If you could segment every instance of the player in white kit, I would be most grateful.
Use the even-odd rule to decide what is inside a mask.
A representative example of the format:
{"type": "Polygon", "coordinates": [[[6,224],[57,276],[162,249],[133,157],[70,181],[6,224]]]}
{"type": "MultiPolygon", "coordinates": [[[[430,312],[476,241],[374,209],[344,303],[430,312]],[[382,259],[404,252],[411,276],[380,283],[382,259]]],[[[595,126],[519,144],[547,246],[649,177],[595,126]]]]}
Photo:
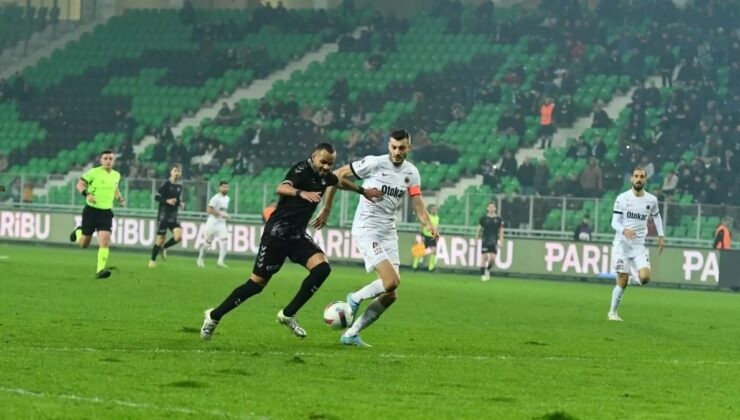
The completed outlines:
{"type": "MultiPolygon", "coordinates": [[[[362,188],[379,188],[385,195],[371,201],[361,196],[352,227],[352,235],[365,261],[365,267],[368,272],[375,270],[379,278],[356,292],[348,294],[347,301],[355,316],[363,300],[374,299],[359,318],[355,317],[354,324],[342,334],[340,341],[343,345],[368,346],[360,339],[359,332],[372,324],[397,299],[396,290],[400,282],[399,269],[400,263],[397,231],[395,223],[397,210],[403,205],[404,197],[408,194],[417,217],[421,224],[431,232],[435,240],[440,236],[437,229],[431,222],[421,195],[421,182],[419,172],[414,165],[405,159],[411,148],[411,136],[405,129],[392,132],[388,143],[389,155],[368,156],[336,170],[335,174],[341,179],[354,175],[363,181],[362,188]]],[[[325,205],[314,222],[314,227],[320,228],[328,219],[334,191],[327,191],[325,205]]]]}
{"type": "Polygon", "coordinates": [[[649,252],[645,245],[645,239],[647,235],[648,218],[652,216],[657,232],[658,238],[659,254],[664,250],[664,233],[657,198],[644,190],[646,179],[646,173],[643,168],[637,167],[632,171],[632,188],[618,196],[615,202],[613,214],[612,225],[616,232],[612,250],[612,268],[617,274],[616,285],[612,293],[611,306],[607,318],[612,321],[622,321],[617,311],[623,294],[628,283],[636,285],[646,284],[650,281],[651,271],[649,252]],[[630,270],[637,270],[639,280],[630,281],[630,270]]]}
{"type": "Polygon", "coordinates": [[[223,268],[229,268],[224,262],[228,239],[228,233],[226,223],[229,217],[227,212],[230,201],[228,194],[228,182],[221,181],[219,185],[219,192],[213,196],[209,202],[207,209],[208,217],[206,224],[205,235],[205,242],[200,248],[197,263],[197,267],[205,267],[204,258],[206,252],[211,246],[214,239],[218,237],[219,254],[217,266],[223,268]]]}

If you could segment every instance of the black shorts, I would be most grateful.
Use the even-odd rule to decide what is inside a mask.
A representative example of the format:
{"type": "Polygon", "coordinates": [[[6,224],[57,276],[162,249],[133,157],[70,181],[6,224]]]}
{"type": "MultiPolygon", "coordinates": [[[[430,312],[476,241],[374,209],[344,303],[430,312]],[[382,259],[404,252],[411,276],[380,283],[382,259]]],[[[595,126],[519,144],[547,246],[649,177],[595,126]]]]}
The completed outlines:
{"type": "Polygon", "coordinates": [[[481,252],[484,253],[488,253],[497,254],[497,242],[492,242],[488,243],[484,242],[481,247],[481,252]]]}
{"type": "Polygon", "coordinates": [[[437,240],[432,237],[430,237],[424,236],[424,244],[425,248],[437,247],[437,240]]]}
{"type": "Polygon", "coordinates": [[[269,279],[280,270],[286,257],[293,262],[305,266],[309,259],[314,255],[318,253],[324,253],[321,249],[306,232],[303,236],[293,239],[283,239],[270,235],[266,230],[261,239],[260,245],[253,270],[254,274],[265,279],[269,279]]]}
{"type": "Polygon", "coordinates": [[[181,228],[180,222],[176,220],[174,221],[160,220],[158,225],[157,234],[158,235],[165,235],[167,232],[167,230],[173,230],[176,228],[181,228]]]}
{"type": "Polygon", "coordinates": [[[542,125],[539,127],[538,134],[541,136],[551,136],[554,134],[555,130],[555,125],[553,124],[549,124],[551,125],[542,125]]]}
{"type": "Polygon", "coordinates": [[[112,228],[112,223],[114,215],[111,209],[99,209],[86,205],[83,210],[82,215],[82,234],[85,236],[91,236],[96,231],[104,231],[111,232],[112,228]]]}

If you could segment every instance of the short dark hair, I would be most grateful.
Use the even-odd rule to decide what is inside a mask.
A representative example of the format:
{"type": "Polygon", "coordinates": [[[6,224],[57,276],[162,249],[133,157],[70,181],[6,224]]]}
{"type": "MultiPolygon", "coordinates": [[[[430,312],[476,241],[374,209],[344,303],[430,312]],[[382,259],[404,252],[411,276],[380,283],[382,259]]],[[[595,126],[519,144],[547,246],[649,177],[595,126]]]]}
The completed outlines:
{"type": "Polygon", "coordinates": [[[395,140],[399,140],[398,141],[406,139],[411,143],[411,136],[409,132],[407,130],[403,129],[398,129],[391,132],[390,137],[395,140]]]}
{"type": "Polygon", "coordinates": [[[182,172],[182,165],[178,163],[177,163],[170,165],[170,171],[175,168],[177,168],[181,170],[182,172]]]}
{"type": "Polygon", "coordinates": [[[335,153],[335,149],[333,145],[329,143],[325,142],[323,142],[318,144],[314,147],[313,152],[319,151],[321,150],[325,150],[329,153],[335,153]]]}
{"type": "Polygon", "coordinates": [[[101,156],[103,155],[110,154],[114,154],[114,152],[113,151],[109,149],[107,149],[103,150],[100,154],[101,156]]]}
{"type": "Polygon", "coordinates": [[[647,177],[647,172],[644,167],[639,166],[637,166],[633,169],[632,173],[633,175],[635,171],[642,171],[647,177]]]}
{"type": "Polygon", "coordinates": [[[219,187],[224,185],[228,185],[229,183],[228,181],[222,180],[221,182],[220,180],[219,187]]]}

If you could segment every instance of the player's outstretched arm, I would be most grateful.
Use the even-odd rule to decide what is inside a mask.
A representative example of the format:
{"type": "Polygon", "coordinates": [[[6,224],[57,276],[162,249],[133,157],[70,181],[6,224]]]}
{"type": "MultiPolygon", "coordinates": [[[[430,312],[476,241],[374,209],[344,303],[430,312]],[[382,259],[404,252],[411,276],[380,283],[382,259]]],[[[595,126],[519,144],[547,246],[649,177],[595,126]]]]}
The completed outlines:
{"type": "Polygon", "coordinates": [[[125,207],[125,199],[118,188],[117,188],[115,192],[115,196],[119,204],[119,206],[124,207],[125,207]]]}
{"type": "Polygon", "coordinates": [[[283,182],[278,186],[276,190],[277,194],[284,196],[291,197],[297,197],[310,202],[314,203],[318,203],[321,199],[321,195],[317,192],[310,192],[297,189],[294,186],[287,182],[283,182]]]}
{"type": "Polygon", "coordinates": [[[83,179],[79,179],[76,185],[76,188],[80,194],[82,194],[86,201],[92,204],[96,203],[95,202],[95,196],[87,192],[88,182],[83,179]]]}
{"type": "Polygon", "coordinates": [[[655,225],[658,237],[659,254],[662,254],[665,244],[663,226],[662,219],[659,212],[653,216],[653,221],[655,225]]]}
{"type": "Polygon", "coordinates": [[[422,197],[420,195],[416,195],[411,197],[411,203],[417,217],[421,224],[427,228],[431,232],[434,239],[439,239],[439,233],[436,227],[431,222],[422,197]]]}

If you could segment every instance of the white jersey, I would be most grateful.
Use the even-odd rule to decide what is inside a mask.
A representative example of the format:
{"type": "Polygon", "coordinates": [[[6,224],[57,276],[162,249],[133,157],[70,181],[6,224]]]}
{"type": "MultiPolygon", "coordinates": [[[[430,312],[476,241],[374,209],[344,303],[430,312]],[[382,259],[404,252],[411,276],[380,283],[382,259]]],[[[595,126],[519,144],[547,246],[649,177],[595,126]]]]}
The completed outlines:
{"type": "Polygon", "coordinates": [[[353,228],[368,228],[387,232],[395,229],[396,213],[400,208],[407,193],[411,197],[421,194],[421,182],[418,170],[412,163],[405,161],[399,166],[393,165],[388,154],[380,156],[368,156],[358,161],[353,162],[349,165],[354,175],[363,180],[362,188],[376,188],[384,192],[384,196],[374,201],[367,200],[364,196],[360,196],[353,223],[353,228]]]}
{"type": "Polygon", "coordinates": [[[636,196],[631,189],[618,196],[615,202],[613,211],[615,215],[621,216],[621,224],[625,229],[629,229],[635,232],[636,236],[635,240],[629,240],[624,236],[622,232],[616,232],[614,242],[615,246],[619,245],[628,247],[643,246],[647,235],[648,218],[659,214],[658,200],[655,196],[647,192],[641,197],[636,196]]]}
{"type": "MultiPolygon", "coordinates": [[[[209,207],[212,207],[219,212],[223,213],[227,213],[230,201],[230,197],[227,195],[223,195],[220,193],[216,193],[210,200],[208,204],[209,207]]],[[[207,222],[212,223],[222,222],[225,223],[225,219],[209,214],[207,222]]]]}

